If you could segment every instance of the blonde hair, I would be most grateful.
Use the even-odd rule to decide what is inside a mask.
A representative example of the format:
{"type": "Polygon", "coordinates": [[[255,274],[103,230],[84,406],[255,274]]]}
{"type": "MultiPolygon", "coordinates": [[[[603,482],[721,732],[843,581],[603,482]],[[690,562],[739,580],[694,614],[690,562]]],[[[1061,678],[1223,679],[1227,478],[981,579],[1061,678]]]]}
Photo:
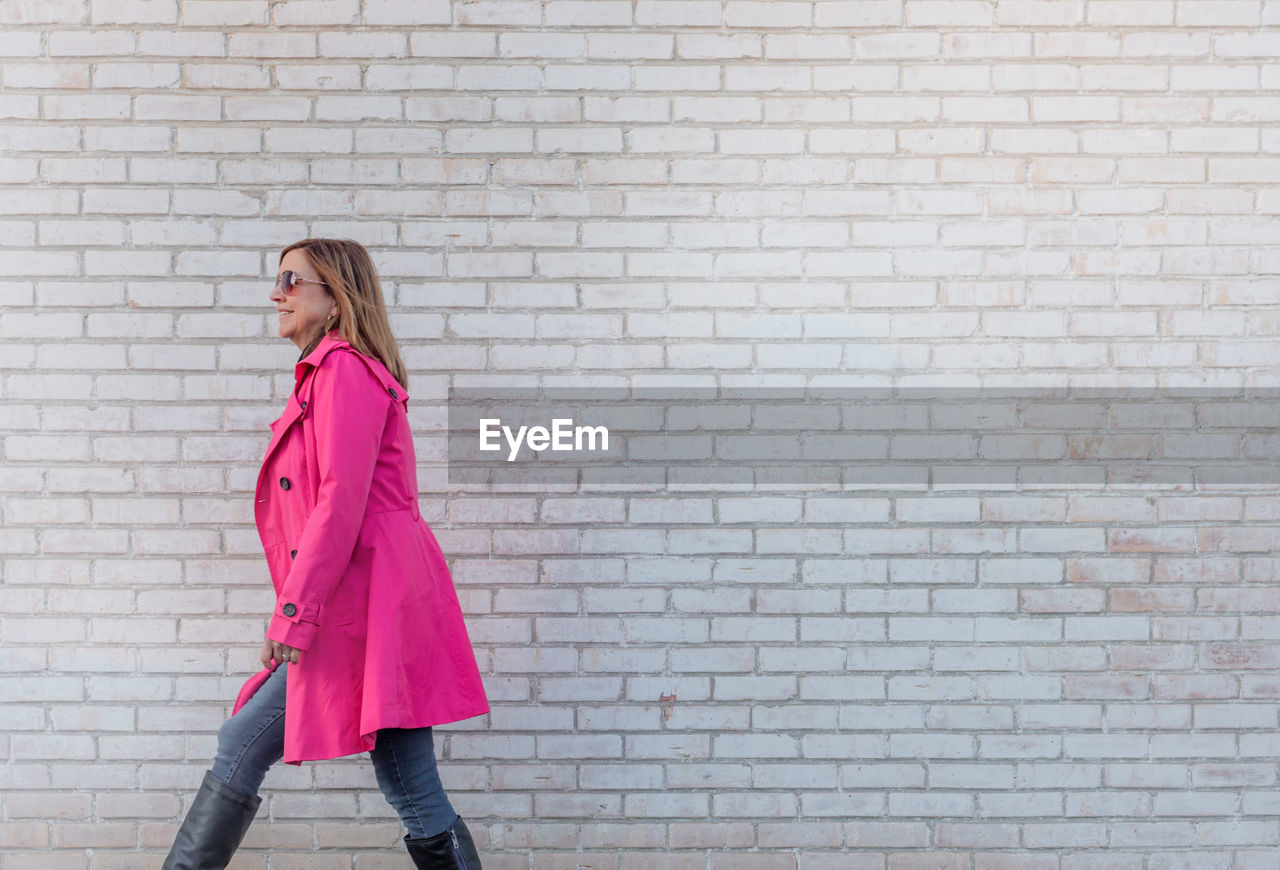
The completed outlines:
{"type": "Polygon", "coordinates": [[[336,320],[326,331],[336,331],[340,337],[361,353],[379,359],[399,384],[407,388],[407,372],[400,356],[398,346],[391,329],[378,275],[368,251],[359,242],[349,239],[307,238],[291,244],[281,251],[281,259],[291,250],[302,249],[335,299],[338,309],[336,320]]]}

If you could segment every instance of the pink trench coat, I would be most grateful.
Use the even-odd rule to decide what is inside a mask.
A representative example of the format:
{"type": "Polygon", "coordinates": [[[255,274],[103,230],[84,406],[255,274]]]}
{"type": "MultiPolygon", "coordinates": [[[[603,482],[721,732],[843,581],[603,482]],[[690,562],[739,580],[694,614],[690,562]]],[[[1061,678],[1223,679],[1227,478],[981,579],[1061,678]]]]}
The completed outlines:
{"type": "MultiPolygon", "coordinates": [[[[273,433],[256,484],[255,517],[277,599],[266,637],[302,650],[299,662],[289,665],[283,761],[292,764],[365,752],[375,747],[377,729],[421,727],[463,720],[490,710],[454,586],[436,538],[419,514],[415,454],[405,408],[408,394],[377,359],[368,358],[331,333],[295,367],[296,384],[283,415],[271,425],[273,433]]],[[[250,678],[238,694],[233,716],[274,669],[274,665],[250,678]]]]}

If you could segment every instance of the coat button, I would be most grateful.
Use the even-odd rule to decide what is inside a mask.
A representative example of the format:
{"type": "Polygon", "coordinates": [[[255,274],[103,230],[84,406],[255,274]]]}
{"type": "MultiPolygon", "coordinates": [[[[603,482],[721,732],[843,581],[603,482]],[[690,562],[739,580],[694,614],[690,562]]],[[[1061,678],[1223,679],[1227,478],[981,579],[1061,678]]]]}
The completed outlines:
{"type": "Polygon", "coordinates": [[[398,398],[398,396],[396,392],[393,388],[388,387],[389,394],[394,398],[398,398]]]}
{"type": "Polygon", "coordinates": [[[294,549],[290,551],[290,555],[291,559],[297,558],[296,557],[297,551],[298,550],[294,549]]]}
{"type": "Polygon", "coordinates": [[[304,400],[300,402],[300,409],[304,411],[306,411],[305,410],[307,406],[307,402],[308,401],[304,400]]]}
{"type": "Polygon", "coordinates": [[[280,487],[284,490],[288,490],[291,485],[290,480],[286,477],[281,477],[279,481],[280,487]]]}
{"type": "Polygon", "coordinates": [[[296,612],[296,608],[294,604],[290,603],[286,603],[281,610],[283,614],[288,617],[292,617],[296,612]]]}

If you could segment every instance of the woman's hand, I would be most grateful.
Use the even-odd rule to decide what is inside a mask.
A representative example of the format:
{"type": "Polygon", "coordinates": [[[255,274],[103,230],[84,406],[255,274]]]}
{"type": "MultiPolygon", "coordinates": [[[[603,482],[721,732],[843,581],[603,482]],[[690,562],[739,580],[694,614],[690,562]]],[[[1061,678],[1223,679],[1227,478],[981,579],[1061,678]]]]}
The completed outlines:
{"type": "Polygon", "coordinates": [[[260,651],[260,660],[264,667],[270,667],[270,660],[273,656],[276,661],[282,664],[287,662],[296,664],[300,659],[301,651],[266,637],[260,651]]]}

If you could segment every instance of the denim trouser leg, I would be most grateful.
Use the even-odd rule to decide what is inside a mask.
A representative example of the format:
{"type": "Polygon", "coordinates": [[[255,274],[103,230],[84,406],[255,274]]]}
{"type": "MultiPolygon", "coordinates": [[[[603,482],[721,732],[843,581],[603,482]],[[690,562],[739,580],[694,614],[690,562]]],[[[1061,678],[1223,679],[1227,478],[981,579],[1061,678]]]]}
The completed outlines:
{"type": "Polygon", "coordinates": [[[443,832],[452,826],[458,817],[445,792],[438,773],[431,726],[414,728],[386,728],[378,730],[376,747],[370,751],[378,783],[388,802],[397,810],[412,839],[427,837],[443,832]]]}
{"type": "Polygon", "coordinates": [[[270,766],[283,758],[285,701],[288,663],[282,663],[234,716],[227,719],[218,730],[218,748],[211,770],[212,774],[234,788],[251,795],[256,794],[270,766]]]}
{"type": "MultiPolygon", "coordinates": [[[[432,731],[429,726],[417,728],[385,728],[378,731],[375,748],[370,751],[378,784],[389,803],[396,809],[412,838],[429,837],[447,830],[458,817],[447,797],[437,770],[432,731]]],[[[279,666],[236,714],[225,721],[218,731],[218,748],[211,770],[214,776],[246,794],[256,794],[269,768],[283,758],[286,687],[288,662],[279,666]]]]}

